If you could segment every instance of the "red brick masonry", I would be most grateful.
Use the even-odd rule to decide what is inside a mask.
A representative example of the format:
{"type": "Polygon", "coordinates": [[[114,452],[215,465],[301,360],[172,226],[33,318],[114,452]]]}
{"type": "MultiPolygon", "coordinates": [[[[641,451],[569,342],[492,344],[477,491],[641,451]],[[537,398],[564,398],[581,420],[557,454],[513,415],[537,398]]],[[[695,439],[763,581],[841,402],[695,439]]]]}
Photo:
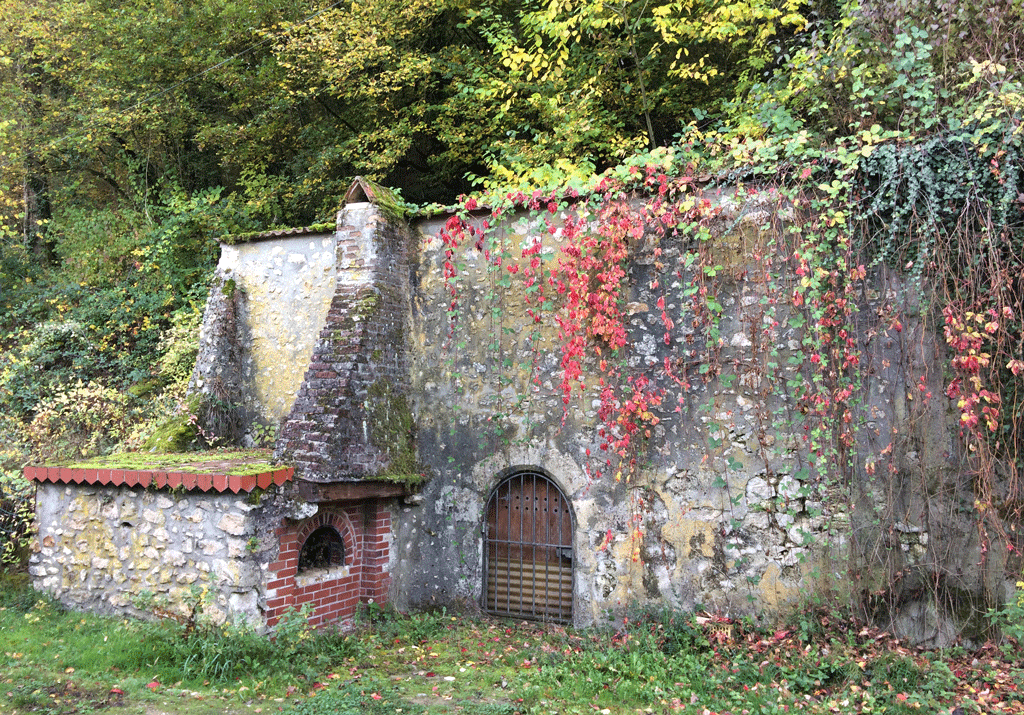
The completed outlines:
{"type": "Polygon", "coordinates": [[[267,624],[273,627],[285,611],[308,603],[314,605],[310,623],[315,626],[338,622],[344,626],[351,623],[359,603],[373,602],[382,604],[387,601],[391,577],[387,570],[391,523],[390,512],[384,499],[371,499],[355,503],[325,507],[315,516],[301,523],[283,520],[276,532],[280,540],[280,556],[268,567],[267,602],[267,624]],[[301,547],[310,534],[321,526],[332,526],[339,532],[345,544],[345,566],[334,569],[328,577],[313,578],[302,586],[297,568],[301,547]]]}

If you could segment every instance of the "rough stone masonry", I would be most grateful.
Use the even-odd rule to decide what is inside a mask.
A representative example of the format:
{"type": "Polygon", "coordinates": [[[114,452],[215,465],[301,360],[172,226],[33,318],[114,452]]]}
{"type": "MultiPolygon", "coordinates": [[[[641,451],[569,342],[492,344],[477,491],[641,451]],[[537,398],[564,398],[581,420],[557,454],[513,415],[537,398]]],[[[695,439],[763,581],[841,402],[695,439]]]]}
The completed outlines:
{"type": "MultiPolygon", "coordinates": [[[[495,487],[528,471],[565,496],[572,514],[572,540],[556,556],[571,575],[571,621],[584,626],[640,608],[707,609],[737,615],[796,608],[814,598],[860,599],[913,641],[944,646],[969,626],[963,606],[1006,599],[1013,590],[1014,555],[985,541],[959,506],[973,498],[956,429],[957,415],[946,399],[916,400],[917,390],[942,396],[943,349],[897,273],[880,268],[867,278],[855,324],[862,380],[849,480],[823,480],[809,468],[806,409],[789,386],[805,379],[804,332],[794,308],[782,301],[800,278],[783,265],[768,278],[759,259],[781,227],[798,219],[772,195],[721,189],[704,193],[717,212],[704,245],[682,237],[661,240],[657,262],[638,249],[626,261],[628,345],[621,356],[625,373],[663,380],[666,365],[695,377],[679,400],[652,406],[651,434],[628,480],[600,471],[599,401],[590,397],[565,405],[560,387],[564,341],[553,321],[532,321],[525,284],[506,278],[472,242],[453,248],[439,238],[449,215],[404,220],[387,206],[387,193],[357,181],[333,233],[277,232],[224,248],[204,327],[204,351],[195,373],[199,389],[221,393],[244,407],[245,430],[278,426],[277,456],[295,469],[295,479],[280,492],[293,506],[266,516],[273,528],[300,535],[307,520],[369,494],[380,509],[366,523],[387,524],[388,535],[376,535],[374,588],[401,609],[447,604],[480,608],[494,578],[495,487]],[[697,249],[713,269],[718,315],[713,332],[694,326],[667,340],[658,300],[683,326],[691,316],[683,297],[696,279],[689,266],[697,249]],[[896,300],[909,309],[898,333],[881,318],[896,300]],[[457,266],[456,279],[446,276],[446,260],[457,266]]],[[[218,589],[218,608],[247,611],[245,587],[260,574],[235,561],[265,517],[238,498],[195,493],[179,499],[144,491],[129,497],[53,484],[40,520],[42,558],[32,572],[47,590],[79,588],[86,602],[119,577],[170,592],[202,582],[218,589]],[[96,567],[117,562],[124,572],[96,567]]],[[[490,235],[522,271],[530,264],[524,248],[548,267],[556,263],[567,239],[527,210],[508,211],[490,235]]],[[[281,547],[270,539],[256,543],[257,564],[277,560],[281,547]]],[[[582,381],[597,384],[594,356],[584,361],[582,381]]],[[[549,585],[533,555],[531,582],[549,585]]],[[[555,223],[571,218],[572,206],[554,216],[555,223]]]]}

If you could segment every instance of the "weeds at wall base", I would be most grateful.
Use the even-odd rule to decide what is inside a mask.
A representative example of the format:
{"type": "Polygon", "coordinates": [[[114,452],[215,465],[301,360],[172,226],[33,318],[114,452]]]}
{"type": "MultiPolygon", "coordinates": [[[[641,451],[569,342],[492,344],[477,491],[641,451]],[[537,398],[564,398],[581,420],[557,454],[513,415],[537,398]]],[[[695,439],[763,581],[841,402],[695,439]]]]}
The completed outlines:
{"type": "Polygon", "coordinates": [[[473,713],[480,715],[523,713],[703,713],[778,712],[838,713],[881,712],[902,714],[949,711],[956,705],[967,713],[1024,712],[1024,678],[1015,644],[930,652],[912,649],[880,631],[823,612],[801,633],[797,624],[734,620],[710,613],[636,612],[610,628],[582,630],[518,621],[481,620],[444,610],[407,615],[367,603],[353,634],[309,630],[300,612],[271,638],[203,625],[184,638],[182,623],[125,621],[70,612],[7,576],[0,583],[0,648],[8,663],[0,677],[0,708],[19,715],[40,711],[68,715],[116,706],[129,714],[151,709],[173,714],[204,715],[219,712],[281,712],[308,715],[347,713],[473,713]],[[237,674],[221,667],[233,658],[246,665],[237,674]],[[251,649],[238,659],[240,643],[251,649]]]}

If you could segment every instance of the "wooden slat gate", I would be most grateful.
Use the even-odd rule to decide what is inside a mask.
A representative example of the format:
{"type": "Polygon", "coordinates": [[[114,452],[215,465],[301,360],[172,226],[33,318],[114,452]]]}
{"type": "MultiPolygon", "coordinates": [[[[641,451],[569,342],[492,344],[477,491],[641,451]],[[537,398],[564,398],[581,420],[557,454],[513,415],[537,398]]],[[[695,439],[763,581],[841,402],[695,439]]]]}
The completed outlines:
{"type": "Polygon", "coordinates": [[[484,572],[483,609],[495,615],[559,622],[571,622],[573,602],[573,519],[568,501],[557,486],[548,478],[537,472],[523,471],[509,476],[495,488],[488,501],[484,526],[484,572]]]}

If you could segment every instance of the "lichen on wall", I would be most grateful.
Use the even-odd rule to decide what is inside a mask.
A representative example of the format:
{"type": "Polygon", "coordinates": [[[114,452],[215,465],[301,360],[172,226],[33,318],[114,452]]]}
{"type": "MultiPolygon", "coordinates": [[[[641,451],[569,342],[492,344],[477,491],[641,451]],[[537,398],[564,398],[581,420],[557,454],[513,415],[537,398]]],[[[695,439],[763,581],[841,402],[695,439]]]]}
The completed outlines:
{"type": "Polygon", "coordinates": [[[387,379],[380,379],[368,388],[365,407],[368,436],[376,448],[386,455],[388,466],[386,472],[373,475],[376,479],[405,482],[411,485],[421,483],[423,469],[416,456],[415,424],[406,394],[395,389],[387,379]]]}
{"type": "Polygon", "coordinates": [[[206,615],[216,621],[244,619],[261,628],[265,599],[264,576],[258,554],[260,547],[261,500],[233,494],[176,493],[135,488],[42,483],[37,486],[37,522],[40,528],[29,566],[34,585],[69,606],[101,613],[142,613],[135,607],[147,600],[172,610],[182,610],[195,587],[207,592],[206,615]]]}
{"type": "MultiPolygon", "coordinates": [[[[611,262],[594,266],[579,304],[565,298],[566,260],[580,252],[572,231],[579,209],[560,198],[522,199],[540,206],[488,216],[481,211],[420,221],[423,243],[413,277],[412,398],[420,457],[437,477],[424,488],[424,507],[404,509],[397,539],[408,603],[435,603],[454,593],[463,600],[478,600],[483,582],[479,510],[501,474],[517,465],[546,472],[564,492],[575,509],[576,621],[587,624],[630,607],[710,608],[734,614],[790,609],[815,597],[853,603],[885,581],[890,604],[913,601],[915,579],[964,573],[951,554],[981,561],[982,545],[956,518],[956,501],[972,496],[957,472],[956,417],[942,400],[914,400],[915,395],[942,394],[941,336],[928,334],[927,315],[910,313],[898,330],[886,319],[896,303],[912,293],[895,270],[860,273],[856,307],[833,328],[841,349],[822,343],[816,321],[830,319],[831,302],[815,318],[801,302],[809,280],[793,257],[790,227],[805,219],[772,192],[725,190],[699,192],[682,204],[694,217],[691,235],[634,223],[618,198],[600,208],[636,229],[616,263],[625,270],[621,294],[601,293],[611,262]],[[574,332],[594,328],[572,322],[571,311],[609,294],[623,324],[624,346],[600,350],[610,331],[588,339],[586,354],[567,354],[574,332]],[[894,493],[886,473],[924,475],[933,490],[929,499],[916,496],[912,476],[894,493]],[[620,456],[604,450],[619,442],[626,419],[643,423],[620,456]],[[575,359],[581,372],[567,390],[565,372],[575,359]],[[839,360],[832,376],[818,368],[821,360],[839,360]],[[615,399],[605,402],[599,393],[614,379],[615,399]],[[647,401],[628,413],[638,395],[647,401]]],[[[989,577],[976,569],[956,578],[979,598],[989,577]]],[[[638,215],[659,200],[635,198],[638,215]]]]}
{"type": "Polygon", "coordinates": [[[242,412],[241,418],[247,427],[254,422],[275,427],[291,409],[311,358],[317,334],[324,322],[334,294],[337,258],[335,235],[331,233],[280,236],[260,235],[247,242],[223,245],[215,286],[211,290],[201,336],[201,347],[194,384],[198,392],[213,393],[217,382],[230,383],[224,391],[242,412]],[[238,373],[225,378],[224,369],[238,373]]]}

